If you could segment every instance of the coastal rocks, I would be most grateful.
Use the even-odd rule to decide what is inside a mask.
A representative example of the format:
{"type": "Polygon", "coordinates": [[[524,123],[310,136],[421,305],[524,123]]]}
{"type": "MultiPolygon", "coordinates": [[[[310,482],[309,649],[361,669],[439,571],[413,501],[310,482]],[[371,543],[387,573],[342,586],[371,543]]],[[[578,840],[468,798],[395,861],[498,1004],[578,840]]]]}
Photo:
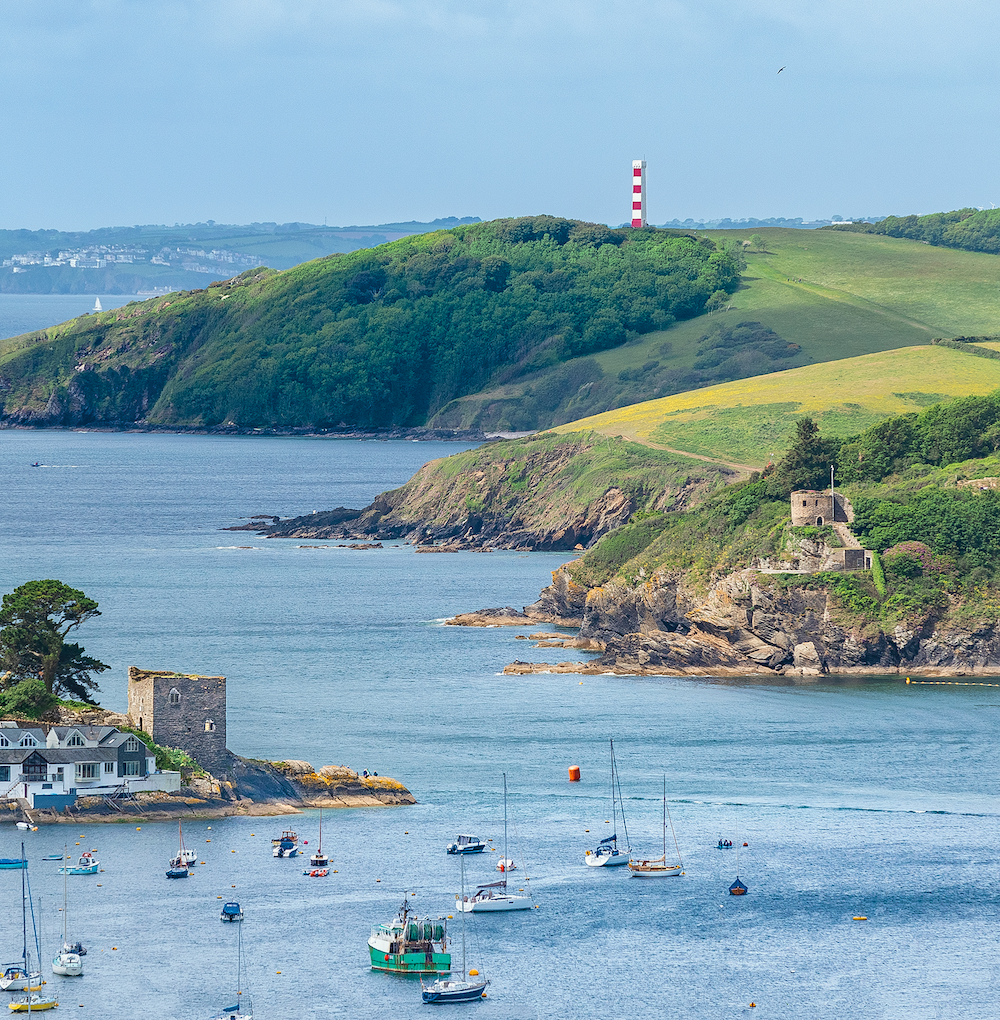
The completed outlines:
{"type": "Polygon", "coordinates": [[[572,561],[552,572],[552,584],[541,591],[539,600],[525,610],[533,619],[563,626],[582,627],[588,593],[588,589],[574,581],[570,570],[576,561],[572,561]]]}
{"type": "Polygon", "coordinates": [[[537,622],[535,618],[510,606],[499,608],[490,608],[458,615],[445,621],[445,625],[450,626],[485,627],[523,626],[537,622]]]}
{"type": "MultiPolygon", "coordinates": [[[[592,641],[591,649],[604,646],[602,655],[588,662],[551,664],[514,661],[504,671],[513,674],[555,672],[737,676],[754,674],[817,677],[830,673],[879,674],[919,671],[925,675],[1000,674],[1000,624],[991,620],[972,627],[940,619],[933,613],[887,632],[874,625],[860,626],[850,623],[825,585],[788,584],[749,568],[716,578],[705,591],[692,588],[684,572],[663,569],[633,586],[618,581],[590,589],[585,595],[579,641],[592,641]]],[[[571,579],[566,568],[553,573],[553,586],[543,593],[542,605],[563,608],[571,579]]],[[[579,591],[572,591],[573,604],[579,605],[579,591]]],[[[525,608],[531,614],[538,605],[525,608]]]]}

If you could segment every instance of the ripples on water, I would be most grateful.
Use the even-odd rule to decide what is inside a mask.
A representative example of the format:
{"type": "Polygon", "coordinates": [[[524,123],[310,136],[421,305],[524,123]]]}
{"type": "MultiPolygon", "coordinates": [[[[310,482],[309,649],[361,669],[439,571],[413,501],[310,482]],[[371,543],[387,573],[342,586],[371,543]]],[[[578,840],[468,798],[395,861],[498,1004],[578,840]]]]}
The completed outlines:
{"type": "MultiPolygon", "coordinates": [[[[427,913],[447,913],[458,884],[458,862],[443,849],[459,830],[502,839],[501,770],[508,771],[512,810],[537,912],[470,919],[469,953],[493,981],[487,1001],[467,1008],[494,1017],[732,1016],[756,1001],[760,1017],[990,1017],[995,999],[997,785],[994,748],[1000,691],[991,688],[907,687],[894,680],[801,683],[496,674],[514,656],[556,662],[576,651],[528,649],[512,629],[446,629],[439,620],[464,608],[532,602],[564,555],[500,553],[421,556],[404,547],[369,551],[310,549],[217,530],[251,513],[289,514],[363,503],[456,445],[0,431],[0,476],[4,481],[0,575],[3,592],[32,577],[57,576],[97,597],[104,613],[79,636],[89,651],[115,667],[101,678],[107,707],[123,709],[128,664],[228,675],[230,747],[242,754],[366,767],[404,780],[421,802],[412,808],[326,812],[323,841],[339,873],[323,881],[304,878],[298,861],[272,860],[268,838],[287,823],[314,840],[317,817],[191,821],[185,832],[206,860],[185,883],[162,877],[177,831],[169,824],[42,828],[26,837],[49,950],[54,948],[62,883],[41,857],[69,841],[98,849],[104,875],[71,879],[70,926],[91,948],[84,979],[49,979],[80,1017],[205,1017],[229,1001],[234,979],[234,931],[218,922],[219,896],[242,901],[255,1002],[263,1017],[379,1017],[423,1014],[417,983],[369,972],[366,942],[370,925],[389,918],[408,888],[427,913]],[[643,855],[659,853],[662,775],[687,872],[683,879],[648,884],[583,866],[583,851],[608,831],[606,739],[615,735],[632,844],[643,855]],[[746,898],[723,895],[735,874],[735,853],[711,849],[720,835],[738,835],[746,898]],[[582,766],[583,783],[566,782],[569,764],[582,766]]],[[[0,871],[0,919],[19,913],[19,875],[0,871]]],[[[485,856],[467,863],[469,882],[497,878],[485,856]]],[[[0,932],[5,959],[19,953],[19,933],[8,923],[0,932]]],[[[10,829],[0,855],[15,855],[20,836],[10,829]]]]}

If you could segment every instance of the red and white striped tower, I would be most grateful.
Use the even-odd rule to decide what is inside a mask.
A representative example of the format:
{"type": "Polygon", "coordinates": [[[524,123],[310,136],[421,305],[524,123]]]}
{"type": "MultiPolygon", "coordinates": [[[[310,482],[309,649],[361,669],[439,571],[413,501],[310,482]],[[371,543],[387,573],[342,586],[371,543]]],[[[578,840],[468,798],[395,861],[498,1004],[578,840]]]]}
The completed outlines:
{"type": "Polygon", "coordinates": [[[645,176],[646,164],[645,160],[633,160],[632,165],[632,204],[631,227],[636,228],[642,228],[646,226],[646,187],[645,176]]]}

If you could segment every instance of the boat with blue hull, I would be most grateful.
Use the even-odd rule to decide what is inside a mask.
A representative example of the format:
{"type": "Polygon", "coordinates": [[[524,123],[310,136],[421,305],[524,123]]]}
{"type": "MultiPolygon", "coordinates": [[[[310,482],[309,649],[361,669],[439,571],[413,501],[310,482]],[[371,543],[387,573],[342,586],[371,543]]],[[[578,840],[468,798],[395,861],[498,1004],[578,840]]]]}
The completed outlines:
{"type": "Polygon", "coordinates": [[[611,770],[612,835],[601,840],[594,851],[586,850],[585,861],[589,867],[610,867],[627,865],[631,851],[625,818],[624,805],[622,800],[613,743],[613,738],[610,742],[611,770]],[[617,814],[620,806],[622,817],[622,824],[625,837],[625,849],[619,848],[617,832],[617,814]]]}
{"type": "Polygon", "coordinates": [[[462,854],[481,853],[486,849],[487,844],[474,835],[468,834],[461,834],[456,837],[455,842],[447,846],[447,853],[452,855],[457,854],[462,854]]]}
{"type": "Polygon", "coordinates": [[[66,865],[58,870],[58,874],[79,875],[90,875],[97,874],[99,870],[100,864],[99,860],[95,859],[90,852],[83,852],[76,865],[66,865]]]}
{"type": "Polygon", "coordinates": [[[276,858],[293,858],[299,855],[298,836],[294,830],[284,830],[279,838],[272,839],[272,855],[276,858]]]}

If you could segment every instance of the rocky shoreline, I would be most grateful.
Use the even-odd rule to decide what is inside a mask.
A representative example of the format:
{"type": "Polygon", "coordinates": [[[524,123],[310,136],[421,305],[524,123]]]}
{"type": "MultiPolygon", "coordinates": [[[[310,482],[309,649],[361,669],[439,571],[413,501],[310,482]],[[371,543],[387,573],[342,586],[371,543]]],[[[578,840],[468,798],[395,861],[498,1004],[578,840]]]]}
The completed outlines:
{"type": "Polygon", "coordinates": [[[576,637],[535,647],[576,647],[601,652],[591,661],[568,661],[555,664],[515,660],[504,668],[506,674],[553,673],[727,677],[753,676],[788,677],[915,675],[923,677],[1000,676],[1000,626],[997,621],[959,622],[932,612],[887,631],[873,625],[860,627],[846,619],[826,587],[782,586],[773,575],[754,569],[741,569],[714,580],[705,592],[692,585],[684,572],[662,569],[632,585],[617,581],[589,588],[574,581],[571,562],[553,573],[553,583],[542,591],[539,601],[520,612],[510,606],[457,616],[447,623],[458,626],[529,626],[542,621],[578,630],[576,637]]]}

